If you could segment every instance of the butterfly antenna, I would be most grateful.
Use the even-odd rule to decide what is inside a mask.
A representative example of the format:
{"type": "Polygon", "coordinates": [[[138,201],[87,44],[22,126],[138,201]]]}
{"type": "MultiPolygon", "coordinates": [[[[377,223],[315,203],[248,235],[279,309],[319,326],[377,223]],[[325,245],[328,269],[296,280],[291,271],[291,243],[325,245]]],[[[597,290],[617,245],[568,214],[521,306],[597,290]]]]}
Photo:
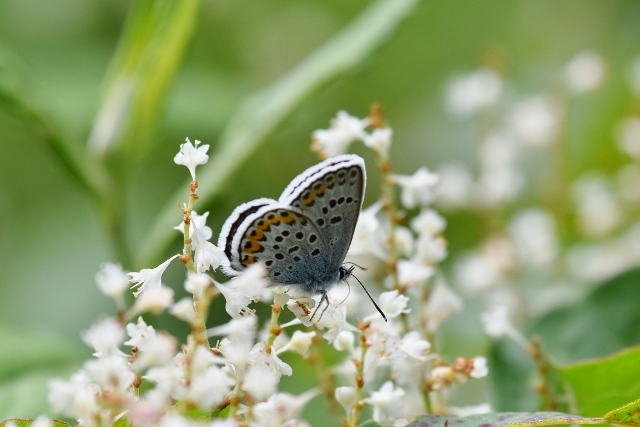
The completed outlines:
{"type": "Polygon", "coordinates": [[[371,296],[362,283],[356,276],[352,275],[360,284],[367,295],[370,299],[373,304],[377,310],[381,315],[385,321],[385,322],[389,322],[388,321],[384,313],[383,312],[371,296]]]}
{"type": "MultiPolygon", "coordinates": [[[[368,269],[366,268],[361,266],[353,262],[346,262],[343,264],[351,264],[353,266],[357,267],[362,270],[365,271],[368,269]]],[[[350,269],[353,270],[353,269],[354,268],[350,269]]]]}
{"type": "Polygon", "coordinates": [[[342,305],[347,299],[350,294],[350,285],[348,281],[346,280],[343,281],[346,282],[346,283],[348,287],[348,291],[347,296],[346,295],[342,302],[340,302],[340,305],[342,305]]]}

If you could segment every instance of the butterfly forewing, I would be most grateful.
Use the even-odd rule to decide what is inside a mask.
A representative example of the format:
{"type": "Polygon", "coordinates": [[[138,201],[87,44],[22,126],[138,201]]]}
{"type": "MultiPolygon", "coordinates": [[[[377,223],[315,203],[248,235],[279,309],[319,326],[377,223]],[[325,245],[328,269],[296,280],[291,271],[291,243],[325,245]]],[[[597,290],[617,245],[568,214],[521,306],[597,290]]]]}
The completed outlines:
{"type": "Polygon", "coordinates": [[[351,155],[343,155],[328,160],[308,170],[293,181],[280,198],[280,202],[291,206],[309,218],[315,225],[320,232],[320,236],[331,252],[328,268],[336,272],[343,262],[351,242],[363,200],[365,185],[365,174],[364,163],[360,157],[351,155]]]}

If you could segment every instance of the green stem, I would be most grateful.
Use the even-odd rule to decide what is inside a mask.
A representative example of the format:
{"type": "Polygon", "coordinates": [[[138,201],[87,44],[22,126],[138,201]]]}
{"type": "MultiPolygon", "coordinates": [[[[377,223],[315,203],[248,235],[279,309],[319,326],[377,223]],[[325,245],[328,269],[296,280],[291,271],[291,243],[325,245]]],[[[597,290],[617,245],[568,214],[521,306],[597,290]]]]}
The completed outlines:
{"type": "Polygon", "coordinates": [[[355,393],[354,406],[352,410],[352,414],[349,420],[347,420],[347,425],[350,427],[356,427],[359,423],[359,419],[364,403],[361,401],[362,397],[362,391],[364,387],[364,375],[365,357],[369,346],[366,342],[366,326],[359,325],[361,332],[361,347],[360,358],[353,361],[356,365],[355,388],[355,393]]]}
{"type": "Polygon", "coordinates": [[[271,306],[272,310],[269,331],[269,335],[266,344],[266,348],[269,349],[274,343],[277,337],[281,333],[281,329],[278,323],[278,319],[282,309],[279,305],[275,303],[271,306]]]}

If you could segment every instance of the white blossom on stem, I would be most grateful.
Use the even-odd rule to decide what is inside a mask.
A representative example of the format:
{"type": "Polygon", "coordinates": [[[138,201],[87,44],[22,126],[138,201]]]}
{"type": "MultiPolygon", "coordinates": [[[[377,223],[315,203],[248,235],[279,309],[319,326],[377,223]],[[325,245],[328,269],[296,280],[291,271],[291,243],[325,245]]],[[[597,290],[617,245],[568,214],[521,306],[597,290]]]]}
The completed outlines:
{"type": "Polygon", "coordinates": [[[195,224],[192,223],[193,234],[192,235],[195,249],[194,260],[193,260],[197,273],[203,273],[211,269],[215,270],[220,266],[225,258],[224,252],[215,245],[204,238],[205,237],[200,231],[195,224]]]}
{"type": "Polygon", "coordinates": [[[461,117],[469,117],[484,108],[494,105],[499,100],[503,90],[503,84],[501,76],[495,71],[491,69],[486,68],[474,71],[466,75],[457,76],[452,79],[446,89],[445,102],[449,110],[454,114],[461,117]]]}
{"type": "Polygon", "coordinates": [[[373,419],[378,422],[384,425],[392,425],[402,414],[402,402],[401,398],[405,394],[404,390],[395,387],[391,381],[386,381],[378,391],[372,392],[370,397],[366,399],[367,403],[373,406],[373,419]]]}
{"type": "Polygon", "coordinates": [[[135,284],[131,288],[139,287],[134,293],[135,298],[146,289],[150,288],[159,287],[161,286],[161,281],[162,275],[170,263],[179,256],[178,254],[173,256],[155,268],[151,269],[143,269],[138,272],[131,272],[127,274],[131,279],[130,281],[135,284]]]}
{"type": "Polygon", "coordinates": [[[438,181],[438,176],[430,171],[425,167],[421,167],[412,176],[402,175],[393,175],[394,182],[400,186],[401,190],[401,203],[405,208],[410,209],[419,206],[426,206],[432,203],[435,197],[434,188],[438,181]]]}
{"type": "Polygon", "coordinates": [[[318,153],[325,158],[332,157],[346,152],[349,145],[354,141],[363,139],[365,136],[365,129],[369,124],[369,118],[361,119],[351,116],[346,111],[339,111],[336,117],[331,120],[331,125],[329,129],[323,129],[314,131],[312,135],[312,150],[318,153]]]}
{"type": "Polygon", "coordinates": [[[375,128],[370,134],[366,134],[363,139],[364,144],[378,154],[381,158],[385,159],[388,158],[389,151],[392,140],[392,136],[393,132],[391,128],[375,128]]]}
{"type": "Polygon", "coordinates": [[[606,66],[602,57],[594,52],[588,51],[584,51],[574,56],[564,68],[564,73],[565,79],[572,93],[578,94],[592,90],[598,87],[604,79],[606,70],[606,66]]]}
{"type": "MultiPolygon", "coordinates": [[[[202,215],[200,215],[193,209],[191,213],[189,232],[189,237],[192,237],[194,228],[193,225],[199,230],[200,235],[200,239],[206,240],[210,240],[213,235],[212,229],[206,225],[207,218],[210,212],[206,212],[202,215]]],[[[185,228],[185,224],[182,220],[179,225],[173,228],[179,231],[184,235],[185,228]]],[[[192,241],[193,249],[195,249],[196,243],[192,241]]]]}
{"type": "Polygon", "coordinates": [[[188,138],[186,138],[186,142],[180,145],[180,151],[174,158],[174,162],[177,164],[186,166],[189,170],[193,180],[196,180],[196,166],[204,164],[208,161],[208,156],[206,153],[210,146],[207,144],[197,147],[201,142],[197,139],[194,146],[188,138]]]}
{"type": "Polygon", "coordinates": [[[133,306],[130,311],[130,316],[134,316],[145,312],[149,312],[155,314],[160,314],[170,307],[174,301],[174,290],[166,286],[163,285],[151,288],[147,290],[137,298],[133,306]]]}
{"type": "Polygon", "coordinates": [[[95,323],[86,331],[82,335],[83,341],[89,346],[95,350],[94,356],[99,357],[112,354],[121,354],[119,347],[123,342],[125,337],[125,332],[123,326],[111,317],[107,317],[95,323]]]}
{"type": "Polygon", "coordinates": [[[124,303],[122,299],[125,291],[129,285],[129,278],[126,273],[122,268],[120,264],[108,263],[102,264],[98,273],[96,274],[95,279],[100,290],[103,294],[114,299],[119,304],[124,303]]]}

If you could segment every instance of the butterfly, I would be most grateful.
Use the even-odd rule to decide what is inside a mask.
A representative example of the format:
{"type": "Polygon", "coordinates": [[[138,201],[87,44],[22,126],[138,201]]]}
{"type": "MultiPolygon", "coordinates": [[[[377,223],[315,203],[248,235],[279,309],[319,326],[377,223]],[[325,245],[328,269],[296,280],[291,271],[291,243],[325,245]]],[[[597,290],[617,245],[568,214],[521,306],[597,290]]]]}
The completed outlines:
{"type": "MultiPolygon", "coordinates": [[[[356,155],[346,154],[330,158],[306,170],[295,178],[286,188],[278,200],[262,198],[240,205],[232,213],[223,225],[218,244],[229,260],[222,268],[227,275],[238,275],[257,262],[263,262],[272,285],[298,286],[306,295],[321,295],[321,300],[313,314],[311,320],[324,301],[328,306],[327,291],[331,286],[352,276],[354,265],[345,264],[344,260],[352,240],[364,197],[366,174],[364,160],[356,155]]],[[[386,321],[385,315],[365,289],[372,302],[386,321]]]]}

